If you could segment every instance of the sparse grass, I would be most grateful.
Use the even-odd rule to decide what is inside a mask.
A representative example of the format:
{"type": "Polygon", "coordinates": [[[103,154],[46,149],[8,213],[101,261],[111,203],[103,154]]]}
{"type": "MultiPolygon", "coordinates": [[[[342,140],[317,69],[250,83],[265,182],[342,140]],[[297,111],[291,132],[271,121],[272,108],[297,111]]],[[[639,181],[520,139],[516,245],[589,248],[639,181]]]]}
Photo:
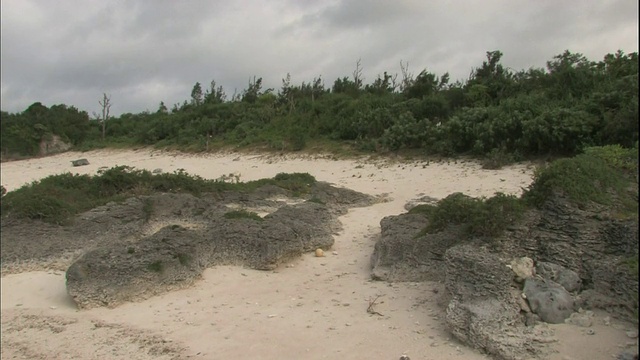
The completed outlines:
{"type": "Polygon", "coordinates": [[[147,269],[150,271],[158,273],[162,273],[164,270],[164,265],[162,261],[158,260],[147,265],[147,269]]]}
{"type": "Polygon", "coordinates": [[[264,219],[260,217],[257,213],[244,210],[234,210],[236,211],[231,211],[224,214],[224,217],[228,219],[250,219],[256,221],[264,221],[264,219]]]}
{"type": "Polygon", "coordinates": [[[180,264],[184,266],[188,266],[192,261],[192,257],[188,254],[180,253],[175,256],[178,260],[180,264]]]}
{"type": "Polygon", "coordinates": [[[144,221],[145,223],[149,222],[149,221],[153,215],[154,211],[154,207],[153,202],[151,198],[147,198],[143,200],[143,205],[142,209],[144,217],[144,221]]]}
{"type": "Polygon", "coordinates": [[[314,197],[311,198],[306,201],[316,203],[318,204],[325,205],[325,202],[320,199],[319,198],[314,196],[314,197]]]}
{"type": "Polygon", "coordinates": [[[481,160],[481,164],[483,169],[497,170],[502,168],[505,166],[515,163],[517,159],[514,155],[502,150],[497,149],[493,149],[481,160]]]}
{"type": "Polygon", "coordinates": [[[629,273],[634,276],[634,277],[637,281],[639,277],[638,256],[636,255],[637,256],[632,256],[625,258],[620,261],[620,265],[624,266],[629,273]]]}

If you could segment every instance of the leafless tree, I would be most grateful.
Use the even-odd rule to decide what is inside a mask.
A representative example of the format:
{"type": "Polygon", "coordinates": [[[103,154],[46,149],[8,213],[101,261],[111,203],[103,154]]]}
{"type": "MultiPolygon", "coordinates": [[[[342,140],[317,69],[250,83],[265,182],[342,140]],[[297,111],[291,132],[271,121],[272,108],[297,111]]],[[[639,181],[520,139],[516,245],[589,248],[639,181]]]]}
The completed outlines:
{"type": "Polygon", "coordinates": [[[401,59],[400,64],[402,75],[402,81],[400,85],[400,92],[404,92],[407,89],[412,85],[414,80],[413,78],[413,74],[409,72],[409,64],[408,62],[404,63],[401,59]]]}
{"type": "Polygon", "coordinates": [[[362,70],[363,72],[361,65],[361,59],[358,59],[357,63],[356,64],[356,68],[353,73],[354,82],[356,87],[356,89],[360,89],[362,86],[364,79],[362,76],[362,70]]]}
{"type": "Polygon", "coordinates": [[[106,139],[105,138],[106,128],[106,123],[109,118],[110,107],[112,106],[111,100],[109,95],[108,97],[106,93],[103,93],[103,99],[99,101],[100,106],[101,104],[102,110],[102,117],[98,119],[101,121],[102,125],[102,140],[106,139]]]}

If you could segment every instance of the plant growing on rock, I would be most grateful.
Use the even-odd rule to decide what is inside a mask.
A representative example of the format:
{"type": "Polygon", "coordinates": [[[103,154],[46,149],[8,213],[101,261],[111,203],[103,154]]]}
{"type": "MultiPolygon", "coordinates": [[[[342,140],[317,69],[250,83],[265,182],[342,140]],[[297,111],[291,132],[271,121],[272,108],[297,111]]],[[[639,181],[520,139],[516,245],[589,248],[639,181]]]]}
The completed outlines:
{"type": "Polygon", "coordinates": [[[226,212],[224,215],[225,218],[230,219],[248,219],[256,221],[263,221],[265,220],[256,213],[245,210],[236,210],[234,211],[226,212]]]}
{"type": "Polygon", "coordinates": [[[420,232],[419,236],[440,231],[451,225],[463,225],[468,236],[476,236],[485,238],[498,236],[510,225],[523,215],[525,208],[524,204],[516,196],[499,193],[490,198],[475,198],[459,193],[454,193],[439,201],[437,205],[419,205],[411,209],[408,213],[418,213],[425,214],[429,222],[427,226],[420,232]]]}

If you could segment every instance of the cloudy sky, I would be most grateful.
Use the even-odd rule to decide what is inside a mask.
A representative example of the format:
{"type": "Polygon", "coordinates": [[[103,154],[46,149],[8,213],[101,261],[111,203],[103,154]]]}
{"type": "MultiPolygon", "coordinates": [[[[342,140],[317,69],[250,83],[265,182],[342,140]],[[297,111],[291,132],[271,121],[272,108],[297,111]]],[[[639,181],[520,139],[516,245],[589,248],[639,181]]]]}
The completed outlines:
{"type": "Polygon", "coordinates": [[[37,100],[47,106],[63,103],[91,113],[99,110],[98,101],[104,92],[111,95],[114,115],[128,112],[155,111],[162,100],[169,106],[189,99],[192,86],[199,81],[206,89],[212,80],[223,86],[229,96],[246,88],[250,77],[262,77],[266,87],[279,88],[283,77],[289,72],[295,85],[321,75],[328,88],[337,77],[350,76],[360,58],[366,84],[384,71],[400,73],[400,60],[409,63],[409,70],[417,75],[424,68],[439,75],[449,71],[453,80],[466,80],[473,67],[481,66],[487,51],[499,50],[504,53],[502,64],[517,70],[546,66],[545,62],[566,49],[583,54],[595,62],[620,49],[627,53],[638,51],[638,0],[630,0],[251,0],[2,0],[1,5],[1,107],[3,111],[20,112],[37,100]]]}

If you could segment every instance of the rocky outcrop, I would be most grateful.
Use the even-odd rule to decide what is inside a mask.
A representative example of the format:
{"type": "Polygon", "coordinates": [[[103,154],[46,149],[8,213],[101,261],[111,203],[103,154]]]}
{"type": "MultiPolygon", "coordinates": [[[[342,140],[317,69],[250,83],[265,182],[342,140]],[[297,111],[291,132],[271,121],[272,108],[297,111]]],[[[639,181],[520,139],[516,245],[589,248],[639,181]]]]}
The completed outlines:
{"type": "Polygon", "coordinates": [[[445,283],[448,294],[451,298],[446,309],[446,324],[454,336],[475,348],[480,349],[501,359],[527,358],[544,352],[542,344],[550,337],[542,328],[535,331],[526,327],[520,315],[521,309],[518,299],[514,296],[511,286],[514,275],[498,256],[484,248],[469,244],[451,247],[445,254],[446,270],[446,279],[445,283]]]}
{"type": "Polygon", "coordinates": [[[251,191],[235,191],[205,194],[198,197],[188,194],[168,193],[130,198],[121,203],[110,203],[79,215],[64,227],[31,220],[9,219],[1,223],[3,236],[1,257],[3,268],[28,262],[56,259],[56,265],[78,254],[67,269],[67,290],[80,309],[101,306],[113,307],[128,301],[137,301],[169,290],[187,286],[199,278],[204,269],[218,265],[236,265],[265,270],[269,270],[306,252],[330,248],[334,243],[333,235],[342,228],[337,218],[351,207],[369,205],[379,200],[373,197],[350,190],[337,188],[325,183],[314,183],[301,194],[273,185],[266,185],[251,191]]]}
{"type": "Polygon", "coordinates": [[[381,239],[377,241],[371,258],[372,276],[375,280],[394,281],[444,281],[445,276],[444,265],[444,256],[447,249],[460,242],[463,236],[461,227],[450,227],[447,232],[431,234],[425,234],[421,233],[428,222],[424,214],[405,214],[397,216],[384,217],[381,222],[381,239]]]}
{"type": "MultiPolygon", "coordinates": [[[[293,195],[287,190],[269,185],[249,193],[234,192],[199,198],[184,194],[160,194],[143,199],[137,211],[142,213],[128,219],[147,218],[146,223],[165,224],[155,231],[148,225],[139,227],[140,235],[127,242],[113,242],[86,252],[70,266],[67,272],[67,290],[80,309],[101,306],[114,307],[124,302],[140,300],[164,292],[189,285],[199,278],[204,269],[218,265],[238,265],[263,270],[269,270],[306,252],[330,248],[334,243],[333,234],[341,228],[336,217],[350,207],[372,204],[375,198],[350,190],[336,188],[319,182],[309,191],[313,201],[302,200],[289,203],[282,201],[293,195]],[[261,218],[224,215],[238,208],[243,209],[259,208],[273,210],[261,218]]],[[[101,218],[94,213],[80,216],[81,220],[101,218]]],[[[109,209],[108,215],[127,213],[123,209],[109,209]]]]}
{"type": "Polygon", "coordinates": [[[44,156],[53,154],[67,151],[67,150],[71,149],[72,145],[63,141],[61,137],[57,135],[51,134],[43,137],[39,145],[39,155],[44,156]]]}
{"type": "Polygon", "coordinates": [[[381,237],[376,245],[372,261],[372,275],[374,279],[397,281],[414,281],[429,280],[444,281],[447,291],[447,324],[451,332],[459,339],[499,358],[511,359],[535,356],[544,351],[543,344],[549,340],[541,324],[534,326],[538,320],[550,323],[561,323],[572,320],[571,314],[581,308],[602,308],[628,320],[634,318],[633,312],[637,310],[637,288],[638,222],[634,219],[625,220],[610,214],[601,205],[577,206],[560,194],[556,194],[539,209],[530,209],[519,222],[510,226],[501,237],[490,239],[477,239],[464,234],[459,227],[449,227],[431,234],[420,232],[429,224],[425,215],[409,213],[386,218],[381,221],[381,237]]]}
{"type": "Polygon", "coordinates": [[[200,277],[203,270],[216,265],[240,265],[263,270],[274,269],[278,264],[320,247],[328,250],[333,244],[332,233],[336,230],[337,225],[325,206],[308,202],[297,205],[284,207],[265,217],[263,221],[248,219],[227,219],[222,216],[210,219],[208,223],[190,229],[176,224],[165,226],[153,234],[128,245],[104,247],[89,251],[76,260],[67,271],[67,291],[81,309],[102,306],[114,307],[124,302],[142,299],[177,288],[187,286],[200,277]]]}

